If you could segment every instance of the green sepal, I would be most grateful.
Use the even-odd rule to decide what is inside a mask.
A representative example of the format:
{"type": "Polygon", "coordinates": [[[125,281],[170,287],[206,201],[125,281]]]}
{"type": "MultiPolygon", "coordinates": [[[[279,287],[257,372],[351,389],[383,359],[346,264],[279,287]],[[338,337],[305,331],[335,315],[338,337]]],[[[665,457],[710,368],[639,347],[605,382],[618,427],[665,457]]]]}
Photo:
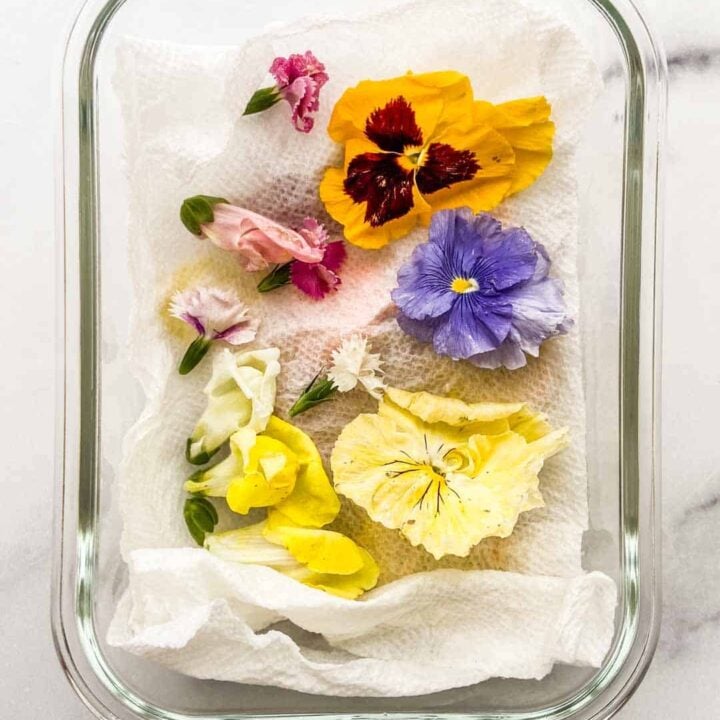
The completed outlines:
{"type": "Polygon", "coordinates": [[[302,394],[289,410],[289,417],[295,417],[315,407],[332,399],[333,395],[337,392],[337,388],[333,382],[327,378],[321,379],[319,373],[310,383],[302,394]]]}
{"type": "Polygon", "coordinates": [[[199,466],[207,464],[219,450],[219,447],[211,452],[203,452],[193,457],[191,453],[191,450],[193,442],[192,438],[188,438],[186,444],[185,455],[187,462],[193,465],[199,466]]]}
{"type": "Polygon", "coordinates": [[[245,116],[254,114],[265,111],[280,101],[281,97],[276,86],[259,89],[255,92],[248,103],[243,114],[245,116]]]}
{"type": "Polygon", "coordinates": [[[201,225],[213,222],[214,218],[214,205],[221,203],[227,204],[228,201],[223,198],[211,196],[198,195],[187,199],[183,202],[180,212],[180,219],[188,230],[195,235],[199,236],[202,235],[201,225]]]}
{"type": "Polygon", "coordinates": [[[202,483],[205,470],[201,469],[193,473],[188,477],[186,482],[197,483],[202,483]]]}
{"type": "Polygon", "coordinates": [[[203,546],[206,533],[212,533],[219,520],[217,511],[213,504],[205,498],[193,497],[186,500],[184,505],[183,512],[184,519],[189,532],[198,545],[203,546]]]}
{"type": "Polygon", "coordinates": [[[262,293],[269,292],[290,283],[291,269],[292,261],[284,264],[278,265],[266,276],[260,282],[257,286],[258,291],[262,293]]]}
{"type": "Polygon", "coordinates": [[[180,363],[178,371],[180,375],[187,375],[198,365],[208,352],[213,341],[200,334],[190,345],[184,355],[180,363]]]}

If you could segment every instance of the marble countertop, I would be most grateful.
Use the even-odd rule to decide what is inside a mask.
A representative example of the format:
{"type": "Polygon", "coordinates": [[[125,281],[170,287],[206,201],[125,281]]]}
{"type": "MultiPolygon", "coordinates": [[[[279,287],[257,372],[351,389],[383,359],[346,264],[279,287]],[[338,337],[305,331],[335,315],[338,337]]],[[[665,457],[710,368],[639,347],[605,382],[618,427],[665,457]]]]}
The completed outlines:
{"type": "MultiPolygon", "coordinates": [[[[713,164],[720,161],[720,8],[706,0],[645,0],[644,4],[668,51],[670,78],[669,137],[665,167],[666,192],[663,441],[664,618],[661,637],[655,660],[642,686],[618,716],[622,720],[707,718],[719,713],[718,678],[720,670],[720,574],[716,570],[720,553],[720,444],[717,439],[720,369],[715,352],[720,352],[720,240],[720,174],[713,164]]],[[[90,717],[65,680],[55,656],[49,630],[49,593],[54,451],[54,340],[55,270],[53,133],[57,119],[50,99],[58,77],[64,31],[74,11],[68,0],[0,0],[0,65],[5,101],[0,108],[0,185],[3,209],[0,215],[0,265],[3,269],[1,328],[6,344],[0,360],[4,380],[0,389],[0,453],[4,466],[0,484],[5,509],[0,526],[0,662],[0,716],[21,719],[83,720],[90,717]]]]}

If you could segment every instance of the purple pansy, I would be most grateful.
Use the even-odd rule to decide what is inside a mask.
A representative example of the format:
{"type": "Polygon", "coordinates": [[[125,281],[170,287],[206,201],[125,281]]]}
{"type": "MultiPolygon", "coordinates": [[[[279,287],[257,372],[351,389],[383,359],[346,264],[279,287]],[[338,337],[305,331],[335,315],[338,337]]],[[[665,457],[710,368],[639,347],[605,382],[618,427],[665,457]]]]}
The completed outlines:
{"type": "Polygon", "coordinates": [[[474,215],[470,209],[444,210],[433,215],[428,242],[416,247],[411,257],[398,273],[398,286],[391,295],[400,311],[398,321],[403,331],[425,342],[432,342],[436,353],[456,359],[466,359],[479,367],[516,369],[526,365],[526,354],[537,356],[543,340],[566,332],[573,322],[567,317],[561,282],[548,277],[550,260],[544,247],[532,239],[524,229],[515,227],[504,229],[498,221],[488,214],[474,215]]]}

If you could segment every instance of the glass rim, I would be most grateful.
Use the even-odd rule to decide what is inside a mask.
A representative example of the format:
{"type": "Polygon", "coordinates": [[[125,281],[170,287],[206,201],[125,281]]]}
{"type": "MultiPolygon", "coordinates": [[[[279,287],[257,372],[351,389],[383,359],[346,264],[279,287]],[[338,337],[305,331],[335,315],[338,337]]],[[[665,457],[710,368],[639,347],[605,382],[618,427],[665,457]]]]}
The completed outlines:
{"type": "MultiPolygon", "coordinates": [[[[408,718],[425,717],[526,720],[611,717],[628,700],[649,667],[659,634],[659,542],[658,535],[660,463],[659,451],[661,271],[659,265],[662,230],[660,204],[662,185],[659,171],[664,132],[667,69],[664,54],[647,23],[631,0],[588,0],[615,31],[625,63],[626,84],[623,183],[620,374],[621,512],[624,531],[621,536],[620,626],[603,666],[573,696],[540,711],[509,713],[446,713],[418,712],[318,713],[326,717],[408,718]]],[[[68,38],[63,66],[62,107],[62,153],[58,195],[59,276],[58,281],[58,336],[62,345],[58,362],[58,413],[52,604],[52,631],[59,660],[73,688],[96,717],[134,717],[170,720],[227,720],[238,715],[218,714],[196,715],[166,710],[145,701],[120,680],[103,654],[96,631],[92,600],[93,574],[95,570],[98,460],[98,398],[92,390],[98,386],[98,184],[95,61],[106,29],[126,0],[88,0],[79,12],[68,38]]],[[[308,717],[302,714],[261,715],[265,718],[308,717]]]]}

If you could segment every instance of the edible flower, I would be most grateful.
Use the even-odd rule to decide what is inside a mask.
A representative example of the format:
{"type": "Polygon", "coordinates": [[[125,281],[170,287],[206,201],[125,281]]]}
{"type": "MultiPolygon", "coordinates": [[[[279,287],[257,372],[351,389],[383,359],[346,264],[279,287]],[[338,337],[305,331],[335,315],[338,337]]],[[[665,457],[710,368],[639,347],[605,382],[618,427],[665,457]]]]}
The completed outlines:
{"type": "Polygon", "coordinates": [[[329,237],[325,227],[313,218],[306,218],[298,231],[312,247],[320,249],[323,254],[320,261],[310,263],[300,260],[295,260],[275,267],[258,285],[259,292],[269,292],[291,282],[297,288],[314,299],[321,299],[331,292],[338,290],[341,283],[338,273],[347,256],[343,241],[329,242],[329,237]]]}
{"type": "Polygon", "coordinates": [[[333,531],[278,524],[269,520],[251,526],[222,533],[208,534],[205,538],[205,547],[213,554],[228,561],[267,566],[306,585],[346,599],[355,599],[378,583],[379,571],[377,564],[369,553],[346,536],[333,531]]]}
{"type": "Polygon", "coordinates": [[[568,428],[552,431],[544,415],[533,412],[523,403],[468,403],[423,392],[413,393],[388,387],[376,414],[361,414],[344,428],[332,452],[331,465],[336,490],[366,510],[370,518],[391,529],[397,529],[415,546],[422,546],[437,559],[450,555],[466,557],[474,546],[487,537],[507,537],[512,533],[520,514],[544,505],[537,476],[546,460],[567,445],[568,428]]]}
{"type": "Polygon", "coordinates": [[[293,523],[305,527],[321,527],[333,521],[339,512],[340,502],[323,467],[321,456],[312,440],[299,429],[275,416],[271,416],[263,432],[256,432],[247,426],[234,433],[230,439],[230,454],[226,459],[209,469],[195,473],[185,484],[185,491],[199,497],[225,497],[230,510],[244,516],[254,508],[271,508],[269,516],[277,522],[293,523]]]}
{"type": "Polygon", "coordinates": [[[192,371],[207,353],[214,341],[223,341],[231,345],[238,346],[254,341],[260,321],[248,318],[248,309],[235,294],[229,291],[210,287],[198,287],[175,293],[170,304],[170,314],[191,326],[198,334],[196,339],[190,344],[179,366],[179,374],[185,375],[192,371]]]}
{"type": "Polygon", "coordinates": [[[329,400],[338,392],[348,393],[360,385],[375,399],[380,399],[385,388],[383,378],[382,361],[380,355],[371,353],[367,339],[359,335],[354,335],[343,340],[340,346],[332,352],[332,361],[325,375],[321,372],[314,378],[291,408],[289,414],[293,417],[329,400]]]}
{"type": "Polygon", "coordinates": [[[545,97],[533,97],[495,105],[474,99],[470,80],[459,72],[449,71],[409,75],[382,81],[365,80],[345,92],[335,106],[328,128],[331,139],[346,146],[343,168],[328,168],[320,187],[320,195],[328,213],[344,227],[346,240],[363,248],[379,248],[413,230],[418,223],[428,225],[433,211],[468,206],[477,212],[493,209],[505,198],[529,186],[540,176],[551,160],[554,125],[549,119],[551,108],[545,97]]]}
{"type": "Polygon", "coordinates": [[[270,108],[281,100],[285,100],[290,106],[292,113],[292,122],[299,132],[309,133],[315,124],[312,114],[319,110],[319,97],[321,89],[329,79],[324,66],[309,50],[302,54],[291,54],[288,58],[278,57],[274,60],[269,70],[276,82],[274,86],[263,88],[255,92],[244,112],[244,116],[261,112],[270,108]]]}
{"type": "Polygon", "coordinates": [[[184,200],[180,214],[181,220],[189,231],[198,236],[208,239],[221,249],[234,253],[243,263],[245,270],[250,271],[262,270],[273,264],[287,263],[294,259],[310,263],[322,262],[325,250],[310,243],[306,236],[252,211],[231,204],[222,198],[199,195],[184,200]]]}
{"type": "Polygon", "coordinates": [[[428,242],[417,246],[409,260],[398,272],[398,286],[391,295],[399,310],[398,323],[405,332],[424,342],[431,342],[436,353],[457,359],[466,359],[478,367],[516,369],[526,365],[526,355],[538,356],[541,344],[548,338],[566,333],[571,324],[567,314],[561,281],[548,277],[550,260],[544,246],[534,241],[523,228],[513,227],[503,229],[499,222],[488,214],[475,215],[468,208],[437,212],[432,219],[428,242]]]}
{"type": "Polygon", "coordinates": [[[211,378],[204,390],[207,400],[207,406],[187,443],[186,457],[189,462],[196,465],[206,464],[222,445],[237,431],[246,427],[255,432],[264,430],[274,410],[277,378],[280,372],[279,353],[277,347],[240,353],[234,353],[227,349],[215,356],[211,378]]]}

